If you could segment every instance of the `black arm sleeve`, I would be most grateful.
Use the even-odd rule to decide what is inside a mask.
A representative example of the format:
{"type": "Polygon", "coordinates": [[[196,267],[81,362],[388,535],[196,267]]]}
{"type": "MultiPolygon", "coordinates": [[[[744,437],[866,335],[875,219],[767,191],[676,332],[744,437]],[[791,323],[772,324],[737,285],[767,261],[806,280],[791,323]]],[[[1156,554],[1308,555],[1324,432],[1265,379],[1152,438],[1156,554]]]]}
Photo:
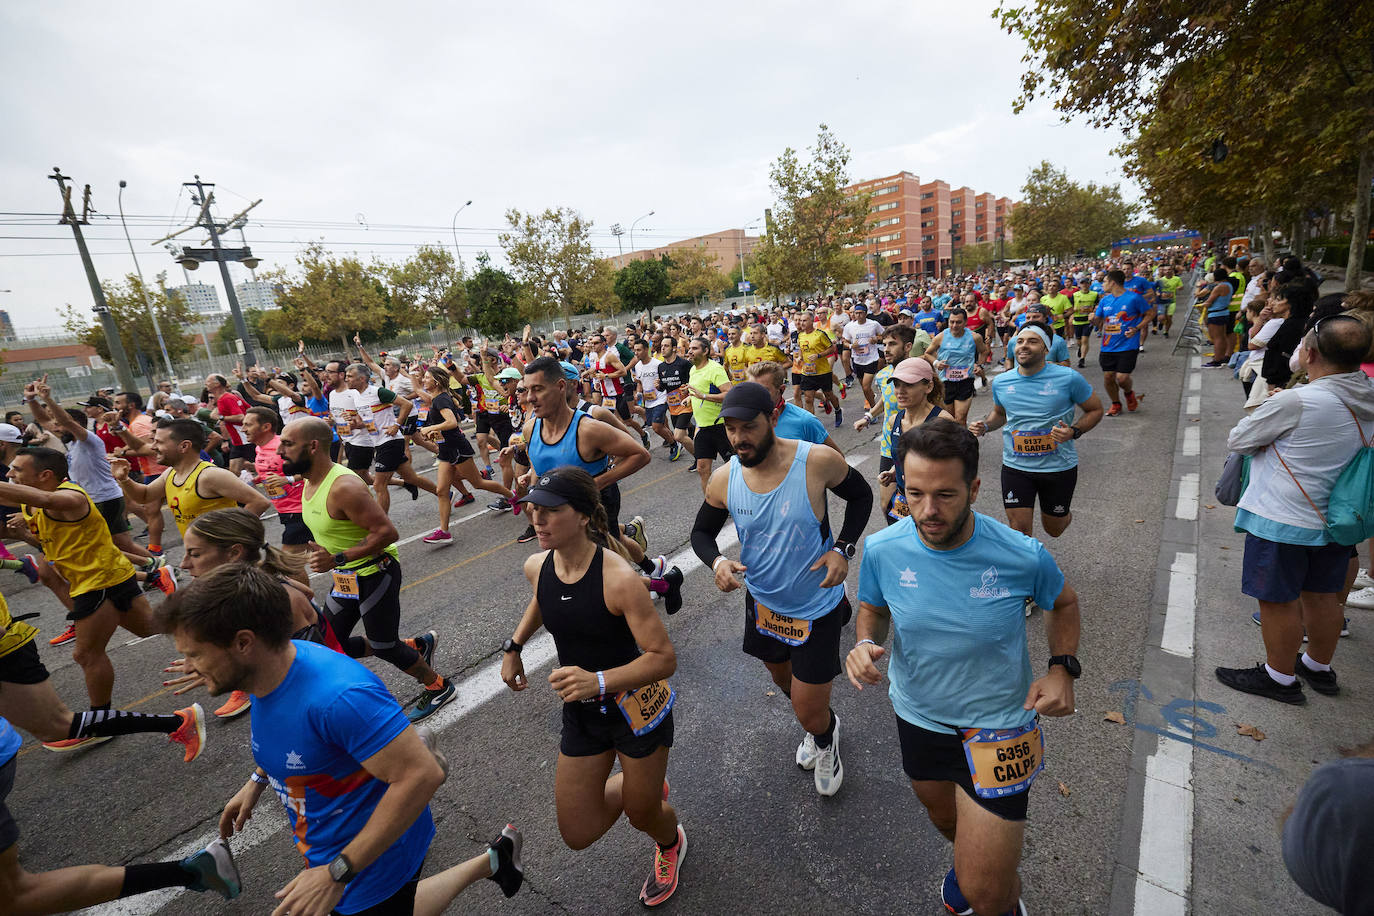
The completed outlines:
{"type": "Polygon", "coordinates": [[[837,540],[845,543],[856,544],[866,528],[870,516],[873,503],[873,494],[870,485],[856,469],[850,467],[844,481],[829,489],[846,502],[843,521],[837,540]]]}
{"type": "Polygon", "coordinates": [[[708,569],[720,554],[716,539],[729,518],[727,509],[713,506],[704,500],[695,521],[691,536],[691,546],[696,555],[708,569]]]}

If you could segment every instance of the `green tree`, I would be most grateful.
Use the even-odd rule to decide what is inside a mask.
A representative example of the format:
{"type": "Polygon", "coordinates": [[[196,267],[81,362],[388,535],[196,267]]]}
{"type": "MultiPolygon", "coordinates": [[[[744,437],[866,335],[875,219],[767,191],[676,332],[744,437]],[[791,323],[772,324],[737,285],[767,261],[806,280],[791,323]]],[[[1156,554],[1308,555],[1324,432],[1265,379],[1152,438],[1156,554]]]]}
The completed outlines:
{"type": "Polygon", "coordinates": [[[955,259],[961,270],[967,273],[981,267],[994,266],[997,260],[996,242],[983,242],[963,245],[955,249],[955,259]]]}
{"type": "Polygon", "coordinates": [[[339,341],[346,352],[350,350],[354,332],[372,340],[394,327],[391,321],[388,294],[383,279],[374,268],[364,265],[357,257],[334,257],[318,243],[312,243],[297,256],[298,273],[294,275],[281,271],[270,276],[279,283],[278,308],[261,316],[260,326],[267,332],[289,339],[303,339],[318,343],[339,341]]]}
{"type": "Polygon", "coordinates": [[[466,289],[462,269],[447,247],[435,245],[420,245],[412,257],[402,263],[388,266],[386,273],[390,286],[393,308],[406,310],[442,325],[448,338],[449,325],[463,325],[467,319],[466,289]]]}
{"type": "Polygon", "coordinates": [[[491,265],[489,256],[485,251],[477,256],[477,271],[465,281],[468,310],[468,318],[474,328],[487,337],[495,337],[512,332],[521,326],[522,320],[519,304],[519,293],[515,282],[509,274],[491,265]]]}
{"type": "Polygon", "coordinates": [[[1098,126],[1114,124],[1129,131],[1146,111],[1140,142],[1127,144],[1131,167],[1147,177],[1155,211],[1165,217],[1166,197],[1177,189],[1198,204],[1186,220],[1241,220],[1246,213],[1227,198],[1248,198],[1261,218],[1272,218],[1271,207],[1308,207],[1328,179],[1343,171],[1351,234],[1347,288],[1355,289],[1370,224],[1370,189],[1374,176],[1374,18],[1363,0],[1315,0],[1300,4],[1258,4],[1241,0],[1162,0],[1153,4],[1124,4],[1117,0],[1044,0],[1024,5],[1007,0],[993,13],[1003,27],[1027,42],[1021,94],[1014,106],[1017,111],[1038,95],[1049,95],[1064,116],[1082,115],[1098,126]],[[1212,172],[1219,194],[1208,195],[1198,161],[1222,137],[1234,156],[1212,172]],[[1170,171],[1193,180],[1182,186],[1167,183],[1170,171]],[[1232,193],[1231,178],[1245,183],[1241,193],[1232,193]],[[1296,36],[1312,53],[1295,51],[1296,36]]]}
{"type": "Polygon", "coordinates": [[[668,269],[664,262],[658,259],[633,260],[616,273],[614,285],[615,293],[629,310],[636,312],[650,311],[666,302],[671,288],[668,269]]]}
{"type": "Polygon", "coordinates": [[[608,260],[598,259],[594,264],[589,278],[574,289],[572,310],[572,314],[585,314],[591,312],[603,313],[609,317],[623,311],[623,304],[615,289],[617,272],[608,260]]]}
{"type": "Polygon", "coordinates": [[[1123,201],[1119,185],[1080,184],[1070,179],[1066,172],[1045,161],[1030,170],[1021,192],[1021,199],[1010,215],[1011,228],[1020,250],[1029,256],[1070,254],[1079,249],[1096,249],[1123,236],[1139,207],[1123,201]]]}
{"type": "Polygon", "coordinates": [[[760,272],[757,268],[757,259],[752,252],[745,255],[742,265],[737,258],[733,263],[728,273],[722,276],[723,281],[718,288],[719,295],[723,298],[727,298],[739,295],[739,284],[747,278],[758,289],[760,272]]]}
{"type": "Polygon", "coordinates": [[[864,273],[860,257],[845,250],[864,241],[869,223],[869,194],[848,194],[850,151],[821,123],[815,145],[808,149],[809,159],[803,162],[790,146],[770,167],[770,185],[775,201],[772,220],[756,248],[758,290],[765,296],[777,296],[805,290],[818,290],[855,281],[864,273]]]}
{"type": "Polygon", "coordinates": [[[566,328],[571,330],[571,319],[578,296],[579,288],[595,280],[597,259],[590,241],[590,230],[593,223],[571,208],[551,208],[537,214],[511,209],[505,214],[509,229],[497,237],[505,252],[515,278],[523,284],[545,315],[561,314],[566,328]]]}
{"type": "MultiPolygon", "coordinates": [[[[160,273],[156,278],[156,286],[146,288],[136,273],[127,275],[122,282],[105,281],[102,285],[106,301],[119,332],[122,345],[132,364],[137,367],[137,354],[142,353],[156,375],[166,373],[148,305],[155,311],[169,357],[175,362],[194,347],[194,338],[187,329],[197,320],[187,304],[178,296],[168,291],[165,285],[166,273],[160,273]]],[[[94,348],[101,357],[109,362],[112,358],[101,323],[90,324],[87,310],[79,311],[70,304],[63,310],[64,326],[84,344],[94,348]]]]}
{"type": "Polygon", "coordinates": [[[700,303],[701,299],[722,290],[729,281],[720,269],[717,259],[705,246],[685,246],[671,250],[666,257],[668,279],[670,286],[669,301],[700,303]]]}
{"type": "MultiPolygon", "coordinates": [[[[298,338],[270,330],[263,323],[263,318],[271,312],[258,309],[249,309],[244,312],[244,319],[249,331],[264,349],[284,349],[294,347],[298,338]]],[[[225,320],[215,336],[216,342],[228,351],[233,351],[236,346],[235,342],[238,338],[237,330],[232,318],[225,320]]]]}

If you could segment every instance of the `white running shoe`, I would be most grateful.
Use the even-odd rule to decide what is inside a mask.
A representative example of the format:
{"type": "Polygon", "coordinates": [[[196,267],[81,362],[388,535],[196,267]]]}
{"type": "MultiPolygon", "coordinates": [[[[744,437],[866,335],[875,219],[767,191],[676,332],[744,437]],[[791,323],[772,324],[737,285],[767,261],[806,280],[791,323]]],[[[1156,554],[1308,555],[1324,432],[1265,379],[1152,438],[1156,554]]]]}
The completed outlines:
{"type": "Polygon", "coordinates": [[[1374,587],[1374,577],[1371,577],[1368,569],[1360,568],[1353,583],[1354,589],[1361,589],[1374,587]]]}
{"type": "Polygon", "coordinates": [[[808,732],[798,746],[795,757],[797,766],[804,770],[810,771],[815,768],[817,758],[820,752],[815,742],[813,735],[808,732]]]}
{"type": "Polygon", "coordinates": [[[1346,601],[1346,606],[1361,609],[1374,610],[1374,587],[1365,587],[1356,591],[1352,591],[1349,595],[1346,601]]]}
{"type": "Polygon", "coordinates": [[[832,796],[837,793],[843,783],[843,770],[840,752],[840,728],[837,716],[830,746],[826,748],[817,748],[817,755],[813,772],[816,791],[823,796],[832,796]]]}

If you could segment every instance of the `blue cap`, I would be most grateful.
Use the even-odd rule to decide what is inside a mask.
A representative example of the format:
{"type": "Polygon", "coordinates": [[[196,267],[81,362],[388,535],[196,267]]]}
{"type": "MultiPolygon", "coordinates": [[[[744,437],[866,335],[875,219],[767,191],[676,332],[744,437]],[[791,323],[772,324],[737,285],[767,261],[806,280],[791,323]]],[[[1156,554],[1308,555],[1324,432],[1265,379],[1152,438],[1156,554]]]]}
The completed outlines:
{"type": "Polygon", "coordinates": [[[562,367],[565,378],[571,381],[577,381],[580,377],[580,370],[574,365],[567,361],[560,361],[560,366],[562,367]]]}

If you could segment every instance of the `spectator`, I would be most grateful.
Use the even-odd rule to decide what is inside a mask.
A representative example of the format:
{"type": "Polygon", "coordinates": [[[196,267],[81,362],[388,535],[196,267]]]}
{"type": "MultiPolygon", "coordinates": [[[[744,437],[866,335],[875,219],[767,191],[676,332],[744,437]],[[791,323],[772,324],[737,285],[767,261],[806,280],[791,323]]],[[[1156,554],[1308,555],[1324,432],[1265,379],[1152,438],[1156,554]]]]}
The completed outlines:
{"type": "MultiPolygon", "coordinates": [[[[1310,384],[1277,393],[1230,431],[1229,450],[1253,456],[1249,483],[1237,507],[1235,527],[1246,532],[1241,591],[1257,601],[1267,661],[1252,668],[1216,668],[1217,679],[1233,689],[1298,705],[1307,701],[1298,676],[1319,693],[1334,695],[1340,691],[1331,663],[1343,625],[1342,597],[1348,586],[1352,547],[1332,543],[1324,523],[1329,495],[1338,475],[1361,446],[1359,430],[1374,431],[1374,382],[1359,369],[1371,346],[1371,332],[1362,321],[1342,314],[1323,320],[1307,336],[1301,356],[1310,384]],[[1305,630],[1310,642],[1307,651],[1299,655],[1305,630]]],[[[1300,287],[1286,291],[1293,297],[1306,292],[1300,287]]]]}
{"type": "Polygon", "coordinates": [[[1345,759],[1328,762],[1315,770],[1301,790],[1296,803],[1282,827],[1282,854],[1291,878],[1314,900],[1349,916],[1374,913],[1374,871],[1368,867],[1368,851],[1374,847],[1374,740],[1346,753],[1345,759]]]}
{"type": "Polygon", "coordinates": [[[1293,376],[1293,365],[1290,361],[1301,344],[1315,300],[1309,285],[1299,282],[1284,283],[1270,293],[1271,308],[1280,299],[1287,303],[1287,316],[1283,323],[1269,339],[1260,373],[1270,388],[1285,388],[1293,376]]]}

